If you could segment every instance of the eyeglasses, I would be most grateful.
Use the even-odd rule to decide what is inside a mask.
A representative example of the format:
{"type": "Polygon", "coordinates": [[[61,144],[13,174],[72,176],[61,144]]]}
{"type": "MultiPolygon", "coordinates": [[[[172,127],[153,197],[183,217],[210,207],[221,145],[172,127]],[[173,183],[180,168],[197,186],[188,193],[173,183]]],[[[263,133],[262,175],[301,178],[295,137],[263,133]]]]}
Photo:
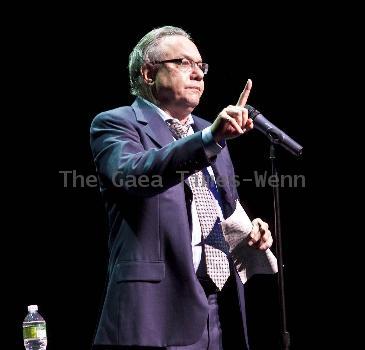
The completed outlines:
{"type": "Polygon", "coordinates": [[[160,61],[155,61],[151,63],[155,64],[170,63],[174,63],[178,65],[183,71],[191,71],[197,67],[202,71],[205,76],[208,72],[208,64],[206,63],[200,62],[196,62],[192,60],[185,58],[175,58],[177,59],[172,59],[160,61]]]}

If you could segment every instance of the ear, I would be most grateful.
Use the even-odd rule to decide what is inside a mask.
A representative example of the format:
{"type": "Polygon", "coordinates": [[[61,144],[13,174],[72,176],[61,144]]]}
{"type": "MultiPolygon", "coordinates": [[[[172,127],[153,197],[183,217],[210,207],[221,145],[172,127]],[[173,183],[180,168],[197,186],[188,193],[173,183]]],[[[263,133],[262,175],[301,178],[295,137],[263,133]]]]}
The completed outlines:
{"type": "Polygon", "coordinates": [[[154,66],[152,64],[146,63],[141,67],[141,74],[144,81],[147,85],[152,85],[154,84],[155,74],[154,66]]]}

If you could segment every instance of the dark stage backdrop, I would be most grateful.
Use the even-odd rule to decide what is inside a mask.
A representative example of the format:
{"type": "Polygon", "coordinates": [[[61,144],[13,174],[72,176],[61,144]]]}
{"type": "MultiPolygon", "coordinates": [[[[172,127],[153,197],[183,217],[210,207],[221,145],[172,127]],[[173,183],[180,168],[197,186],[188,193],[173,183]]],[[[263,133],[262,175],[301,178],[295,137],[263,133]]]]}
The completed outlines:
{"type": "MultiPolygon", "coordinates": [[[[89,146],[89,127],[94,116],[101,111],[133,103],[128,88],[127,66],[129,53],[141,36],[154,27],[170,24],[182,27],[192,34],[205,61],[210,64],[204,97],[194,113],[212,121],[220,110],[229,104],[235,104],[248,78],[253,79],[253,87],[249,102],[305,147],[303,157],[299,160],[282,150],[278,151],[280,175],[288,175],[280,189],[281,198],[283,249],[285,264],[288,327],[292,337],[293,349],[309,349],[312,342],[308,337],[309,328],[313,326],[313,310],[310,305],[313,291],[309,278],[310,267],[305,265],[310,248],[308,238],[313,212],[306,199],[311,187],[310,165],[312,125],[308,121],[308,99],[312,80],[311,61],[312,44],[305,27],[295,22],[296,18],[264,28],[252,22],[245,24],[243,18],[225,19],[223,23],[218,20],[202,25],[197,18],[189,20],[148,20],[127,24],[122,16],[89,18],[85,14],[81,22],[78,16],[50,17],[27,27],[22,27],[20,53],[16,89],[17,98],[10,116],[16,133],[13,148],[16,153],[9,166],[12,170],[14,196],[9,200],[12,243],[14,247],[9,268],[12,320],[12,348],[22,349],[21,326],[28,304],[37,304],[47,322],[49,350],[66,349],[90,349],[104,290],[107,261],[107,227],[98,189],[92,181],[95,173],[89,146]],[[77,176],[75,185],[69,173],[67,186],[63,183],[65,170],[77,176]],[[88,176],[92,186],[82,182],[88,176]],[[297,185],[289,182],[299,176],[297,185]]],[[[251,217],[260,217],[273,227],[273,209],[272,186],[257,183],[257,177],[269,175],[268,140],[256,130],[242,137],[228,142],[240,184],[239,189],[241,199],[251,217]]],[[[248,311],[254,349],[277,349],[279,317],[276,276],[257,276],[247,283],[248,311]]]]}

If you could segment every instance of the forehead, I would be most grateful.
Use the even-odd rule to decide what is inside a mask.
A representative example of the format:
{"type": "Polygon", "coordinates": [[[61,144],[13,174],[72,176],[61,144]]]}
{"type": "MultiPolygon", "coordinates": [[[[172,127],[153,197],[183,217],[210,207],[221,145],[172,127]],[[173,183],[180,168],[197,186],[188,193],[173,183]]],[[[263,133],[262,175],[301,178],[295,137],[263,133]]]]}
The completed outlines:
{"type": "Polygon", "coordinates": [[[175,35],[173,36],[167,36],[162,38],[160,42],[160,48],[166,57],[166,59],[170,58],[174,58],[187,57],[192,59],[196,61],[200,60],[201,58],[199,51],[196,46],[192,41],[185,37],[180,35],[175,35]]]}

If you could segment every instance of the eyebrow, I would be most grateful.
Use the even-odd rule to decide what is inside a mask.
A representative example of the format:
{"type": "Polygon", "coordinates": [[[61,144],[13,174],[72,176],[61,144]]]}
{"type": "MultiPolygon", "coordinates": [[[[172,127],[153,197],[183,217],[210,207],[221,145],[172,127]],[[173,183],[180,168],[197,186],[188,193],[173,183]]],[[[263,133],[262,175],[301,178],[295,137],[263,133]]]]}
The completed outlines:
{"type": "Polygon", "coordinates": [[[196,61],[191,57],[193,56],[190,56],[182,54],[181,57],[184,58],[191,60],[197,63],[201,63],[203,62],[201,57],[200,59],[196,61]]]}

